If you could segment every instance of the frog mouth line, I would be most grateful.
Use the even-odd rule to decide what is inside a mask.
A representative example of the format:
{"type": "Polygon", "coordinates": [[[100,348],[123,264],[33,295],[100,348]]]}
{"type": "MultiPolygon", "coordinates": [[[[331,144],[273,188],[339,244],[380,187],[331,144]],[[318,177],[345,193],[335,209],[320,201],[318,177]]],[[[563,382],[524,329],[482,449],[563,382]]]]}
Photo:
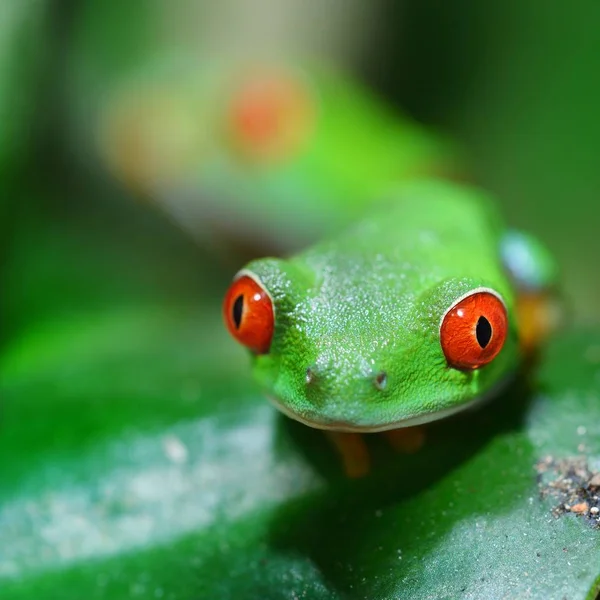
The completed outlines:
{"type": "Polygon", "coordinates": [[[418,415],[390,423],[379,425],[368,425],[362,426],[340,421],[325,423],[307,419],[293,412],[273,396],[267,396],[271,403],[286,416],[312,428],[329,431],[335,431],[351,433],[375,433],[408,427],[417,426],[442,419],[489,401],[513,379],[509,376],[503,379],[482,395],[461,404],[438,411],[418,415]]]}

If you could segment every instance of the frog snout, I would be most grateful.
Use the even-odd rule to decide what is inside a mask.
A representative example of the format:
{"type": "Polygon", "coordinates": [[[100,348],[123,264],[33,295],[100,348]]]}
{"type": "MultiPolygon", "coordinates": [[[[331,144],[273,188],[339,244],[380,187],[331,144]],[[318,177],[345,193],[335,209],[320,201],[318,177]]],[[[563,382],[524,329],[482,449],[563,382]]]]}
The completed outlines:
{"type": "Polygon", "coordinates": [[[372,418],[371,411],[380,405],[378,400],[384,400],[384,392],[389,386],[387,373],[376,365],[365,365],[365,361],[361,362],[355,360],[344,365],[336,364],[323,364],[313,363],[296,373],[302,389],[298,390],[300,398],[297,396],[286,406],[288,414],[315,427],[345,431],[353,431],[367,421],[368,426],[372,418]]]}
{"type": "Polygon", "coordinates": [[[323,388],[333,388],[350,380],[354,382],[358,379],[364,384],[372,386],[377,390],[383,391],[387,386],[388,377],[386,371],[382,370],[374,371],[367,373],[361,372],[357,375],[345,376],[343,374],[333,373],[329,370],[318,369],[315,365],[307,366],[304,376],[304,382],[308,394],[313,389],[323,391],[323,388]]]}

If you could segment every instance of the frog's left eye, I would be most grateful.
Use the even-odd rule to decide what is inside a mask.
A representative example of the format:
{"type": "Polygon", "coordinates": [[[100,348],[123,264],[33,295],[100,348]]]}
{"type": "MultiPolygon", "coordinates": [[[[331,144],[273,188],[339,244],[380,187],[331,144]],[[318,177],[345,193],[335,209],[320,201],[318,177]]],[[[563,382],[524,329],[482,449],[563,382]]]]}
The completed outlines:
{"type": "Polygon", "coordinates": [[[506,338],[508,329],[508,320],[505,305],[499,296],[490,290],[480,289],[474,291],[451,306],[443,318],[440,328],[440,340],[443,352],[450,366],[459,369],[472,370],[486,365],[496,357],[502,348],[506,338]]]}
{"type": "Polygon", "coordinates": [[[267,291],[254,279],[247,275],[242,275],[232,283],[224,299],[223,308],[224,320],[231,335],[239,342],[257,354],[264,354],[269,351],[274,329],[274,313],[272,301],[267,291]]]}

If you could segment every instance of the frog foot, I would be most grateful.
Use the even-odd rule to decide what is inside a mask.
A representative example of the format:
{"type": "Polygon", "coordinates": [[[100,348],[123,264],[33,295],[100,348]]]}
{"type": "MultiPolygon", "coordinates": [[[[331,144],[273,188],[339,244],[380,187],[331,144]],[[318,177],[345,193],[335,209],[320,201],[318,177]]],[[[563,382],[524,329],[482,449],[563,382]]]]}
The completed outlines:
{"type": "Polygon", "coordinates": [[[406,454],[411,454],[417,452],[423,445],[425,441],[425,431],[423,427],[416,426],[390,430],[383,433],[394,450],[406,454]]]}
{"type": "Polygon", "coordinates": [[[327,431],[326,433],[338,452],[342,459],[345,473],[350,478],[359,478],[367,475],[370,469],[370,465],[369,452],[365,441],[362,434],[349,432],[327,431]]]}
{"type": "Polygon", "coordinates": [[[553,294],[547,291],[520,293],[517,300],[517,314],[519,323],[521,348],[526,355],[530,355],[551,335],[559,328],[562,318],[562,313],[559,301],[553,294]]]}

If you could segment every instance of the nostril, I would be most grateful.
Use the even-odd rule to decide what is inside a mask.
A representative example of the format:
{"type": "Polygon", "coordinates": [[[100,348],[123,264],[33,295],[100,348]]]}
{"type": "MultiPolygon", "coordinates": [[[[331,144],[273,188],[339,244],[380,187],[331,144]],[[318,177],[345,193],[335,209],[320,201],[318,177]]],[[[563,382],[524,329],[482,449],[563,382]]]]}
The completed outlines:
{"type": "Polygon", "coordinates": [[[310,385],[314,381],[315,377],[315,373],[311,367],[308,367],[306,370],[305,381],[306,385],[310,385]]]}
{"type": "Polygon", "coordinates": [[[387,375],[385,371],[381,371],[376,375],[374,379],[374,383],[375,387],[379,390],[384,390],[387,384],[387,375]]]}

